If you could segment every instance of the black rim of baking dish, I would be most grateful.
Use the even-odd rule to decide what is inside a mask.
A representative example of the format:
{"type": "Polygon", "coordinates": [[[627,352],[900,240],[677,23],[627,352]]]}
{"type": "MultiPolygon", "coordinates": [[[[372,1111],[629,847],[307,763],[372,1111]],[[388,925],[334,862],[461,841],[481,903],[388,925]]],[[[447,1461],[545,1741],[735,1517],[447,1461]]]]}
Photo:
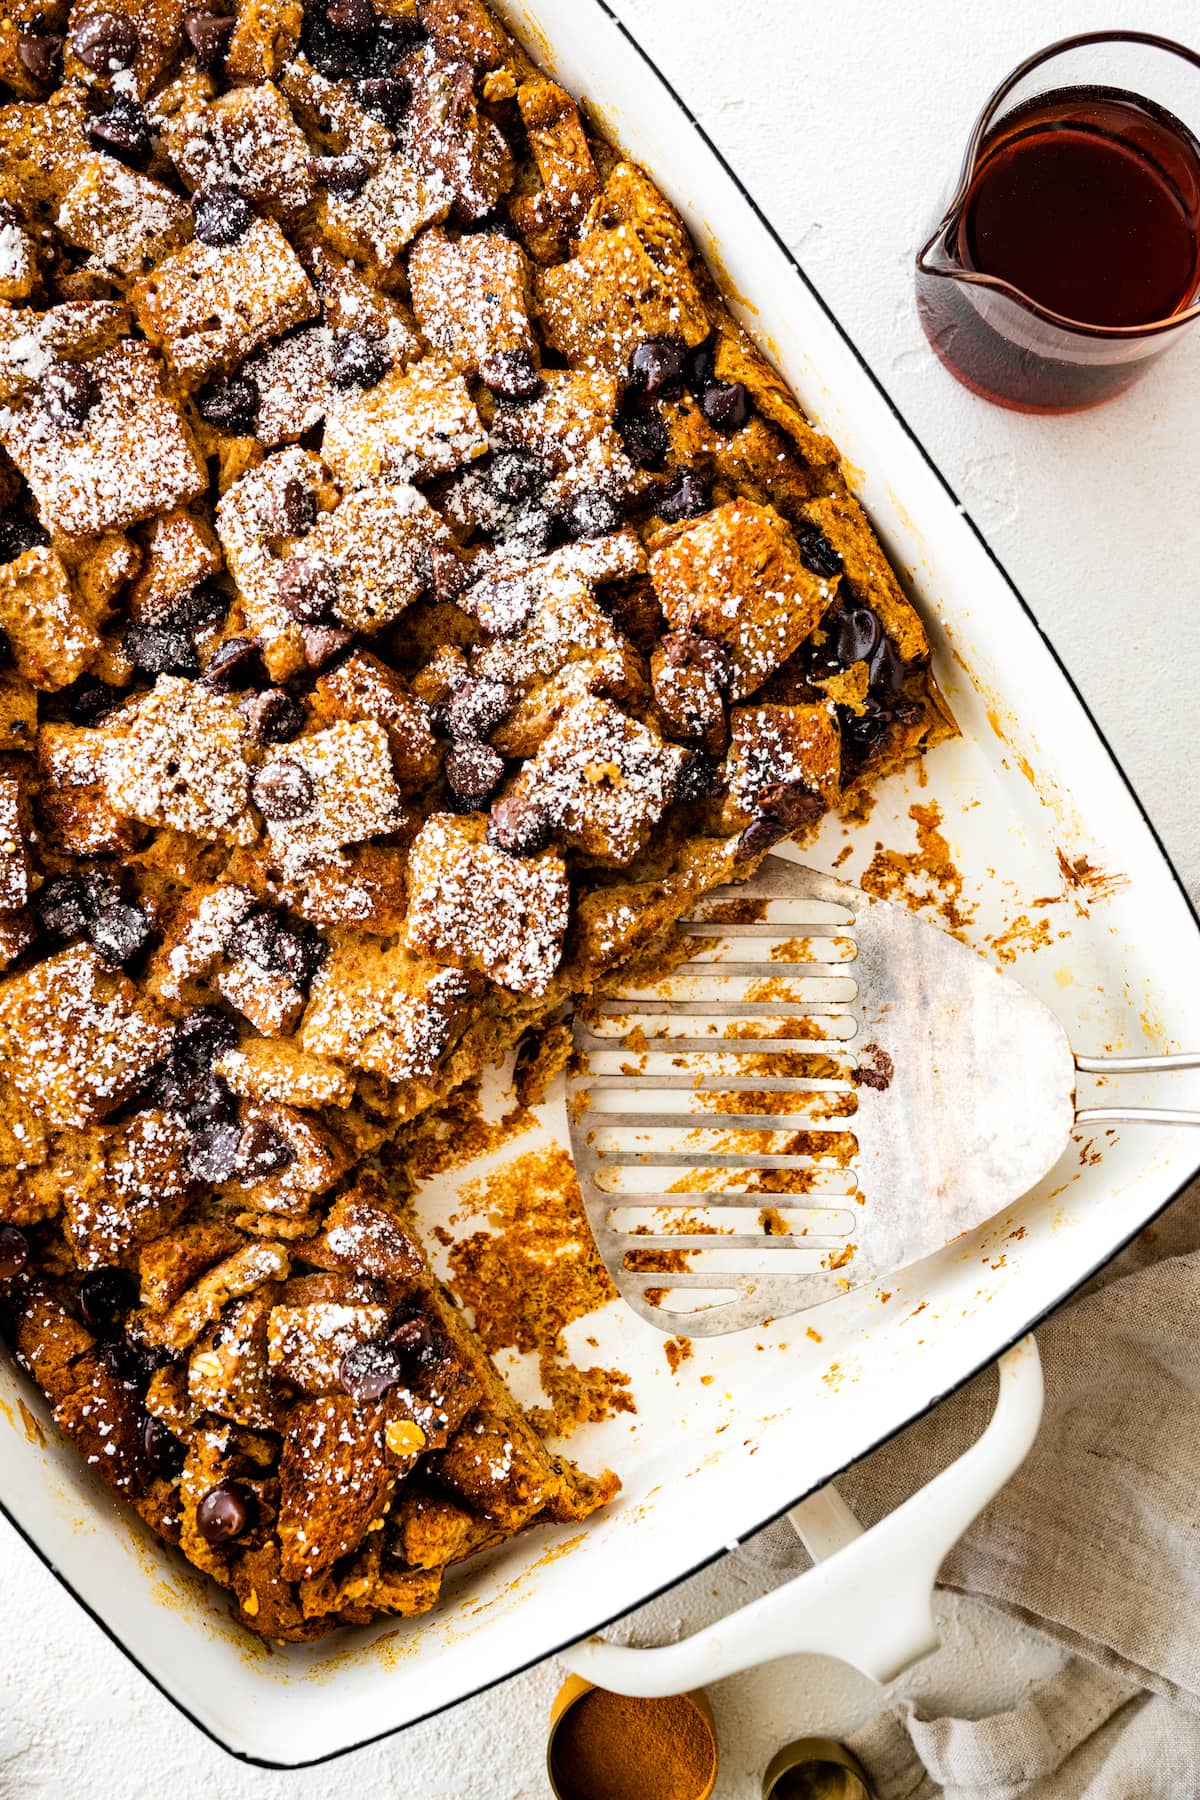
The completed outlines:
{"type": "MultiPolygon", "coordinates": [[[[670,80],[606,0],[593,0],[680,110],[843,341],[895,419],[952,502],[1039,635],[1131,799],[1200,933],[1200,916],[1164,844],[1098,720],[1011,574],[867,359],[727,159],[670,80]]],[[[0,1500],[0,1513],[43,1565],[140,1674],[202,1734],[239,1763],[271,1770],[298,1770],[336,1761],[411,1729],[513,1679],[615,1623],[697,1575],[729,1552],[727,1544],[642,1596],[633,1607],[626,1607],[451,1700],[433,1707],[414,1718],[315,1757],[285,1763],[232,1747],[155,1676],[75,1588],[0,1500]]],[[[739,1535],[740,1544],[777,1520],[799,1502],[907,1430],[986,1370],[1074,1295],[1182,1195],[1200,1170],[1200,1153],[1194,1167],[1159,1207],[981,1362],[868,1445],[739,1535]]]]}

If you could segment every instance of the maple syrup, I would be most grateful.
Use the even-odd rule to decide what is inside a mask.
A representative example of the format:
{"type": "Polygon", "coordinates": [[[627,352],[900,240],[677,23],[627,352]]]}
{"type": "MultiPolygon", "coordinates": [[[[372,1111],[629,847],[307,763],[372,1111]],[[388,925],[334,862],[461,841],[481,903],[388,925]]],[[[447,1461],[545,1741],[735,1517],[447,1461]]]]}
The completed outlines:
{"type": "Polygon", "coordinates": [[[965,194],[945,226],[941,251],[968,279],[918,275],[921,317],[934,348],[958,377],[979,393],[1025,410],[1069,410],[1097,404],[1133,381],[1156,343],[1139,338],[1139,330],[1172,318],[1193,304],[1200,289],[1200,143],[1175,116],[1139,95],[1116,88],[1072,87],[1041,94],[1014,109],[983,138],[965,194]],[[973,273],[994,277],[1006,290],[971,283],[973,273]]]}

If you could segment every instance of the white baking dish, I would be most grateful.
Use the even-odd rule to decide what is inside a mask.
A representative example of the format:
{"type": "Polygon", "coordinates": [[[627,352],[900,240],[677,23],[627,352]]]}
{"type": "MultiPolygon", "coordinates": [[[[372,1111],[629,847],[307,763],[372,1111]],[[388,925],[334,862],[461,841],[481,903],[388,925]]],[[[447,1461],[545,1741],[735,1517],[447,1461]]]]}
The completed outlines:
{"type": "MultiPolygon", "coordinates": [[[[994,1358],[1150,1220],[1193,1175],[1200,1137],[1132,1129],[1071,1150],[1040,1190],[991,1227],[878,1290],[854,1292],[808,1321],[790,1321],[750,1339],[702,1341],[676,1378],[667,1368],[659,1335],[616,1305],[583,1326],[600,1344],[586,1358],[630,1371],[640,1411],[578,1433],[569,1448],[588,1467],[611,1463],[626,1482],[621,1500],[584,1529],[538,1534],[460,1573],[431,1617],[269,1655],[228,1622],[221,1597],[151,1543],[51,1434],[38,1441],[39,1403],[7,1364],[0,1372],[3,1503],[9,1517],[103,1627],[181,1709],[238,1756],[291,1767],[329,1756],[424,1717],[581,1637],[683,1576],[829,1478],[994,1358]]],[[[801,272],[679,102],[600,0],[498,0],[504,18],[573,91],[591,99],[598,122],[649,168],[679,207],[731,293],[752,297],[740,314],[862,477],[861,493],[933,629],[938,671],[965,735],[934,753],[924,774],[892,782],[839,872],[853,880],[878,840],[911,848],[910,804],[938,804],[960,877],[964,935],[999,954],[1056,1008],[1079,1049],[1173,1048],[1200,1043],[1200,928],[1158,842],[1064,672],[977,531],[801,272]]],[[[831,824],[812,860],[830,862],[846,835],[831,824]]],[[[1200,1102],[1200,1080],[1180,1079],[1177,1104],[1200,1102]]],[[[429,1193],[427,1211],[450,1210],[446,1191],[429,1193]]]]}

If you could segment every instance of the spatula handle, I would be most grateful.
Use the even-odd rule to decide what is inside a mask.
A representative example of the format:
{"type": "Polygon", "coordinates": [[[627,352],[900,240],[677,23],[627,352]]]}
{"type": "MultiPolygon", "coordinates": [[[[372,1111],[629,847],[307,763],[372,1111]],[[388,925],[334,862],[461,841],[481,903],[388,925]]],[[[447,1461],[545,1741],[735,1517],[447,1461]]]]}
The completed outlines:
{"type": "Polygon", "coordinates": [[[885,1684],[938,1646],[931,1599],[938,1569],[955,1542],[1016,1470],[1032,1446],[1041,1417],[1043,1388],[1040,1359],[1032,1336],[1001,1358],[999,1398],[990,1424],[971,1449],[885,1518],[864,1532],[834,1487],[825,1487],[798,1505],[789,1516],[816,1560],[813,1567],[735,1614],[675,1644],[646,1649],[618,1646],[595,1637],[572,1647],[560,1657],[568,1669],[611,1691],[646,1698],[683,1692],[780,1657],[803,1652],[833,1655],[885,1684]]]}
{"type": "MultiPolygon", "coordinates": [[[[1084,1073],[1113,1076],[1134,1073],[1168,1073],[1200,1068],[1200,1052],[1179,1052],[1155,1056],[1111,1057],[1075,1057],[1076,1069],[1084,1073]]],[[[1172,1126],[1200,1126],[1200,1111],[1129,1106],[1079,1109],[1076,1114],[1076,1124],[1150,1123],[1172,1126]]]]}

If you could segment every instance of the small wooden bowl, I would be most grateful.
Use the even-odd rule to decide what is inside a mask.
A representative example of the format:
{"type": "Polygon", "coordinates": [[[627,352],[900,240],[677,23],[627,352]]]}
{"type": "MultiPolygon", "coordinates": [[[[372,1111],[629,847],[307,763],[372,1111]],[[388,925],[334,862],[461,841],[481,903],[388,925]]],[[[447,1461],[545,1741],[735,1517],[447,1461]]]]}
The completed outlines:
{"type": "MultiPolygon", "coordinates": [[[[586,1695],[595,1690],[595,1684],[575,1675],[570,1675],[560,1688],[551,1706],[550,1725],[547,1747],[547,1771],[550,1788],[556,1800],[581,1800],[580,1793],[563,1784],[563,1778],[556,1768],[554,1750],[556,1736],[565,1717],[586,1695]]],[[[671,1698],[687,1700],[703,1724],[712,1745],[712,1773],[689,1800],[710,1800],[715,1784],[718,1768],[718,1747],[713,1714],[706,1696],[702,1691],[696,1690],[671,1698]]],[[[650,1700],[643,1703],[652,1707],[656,1702],[650,1700]]]]}

